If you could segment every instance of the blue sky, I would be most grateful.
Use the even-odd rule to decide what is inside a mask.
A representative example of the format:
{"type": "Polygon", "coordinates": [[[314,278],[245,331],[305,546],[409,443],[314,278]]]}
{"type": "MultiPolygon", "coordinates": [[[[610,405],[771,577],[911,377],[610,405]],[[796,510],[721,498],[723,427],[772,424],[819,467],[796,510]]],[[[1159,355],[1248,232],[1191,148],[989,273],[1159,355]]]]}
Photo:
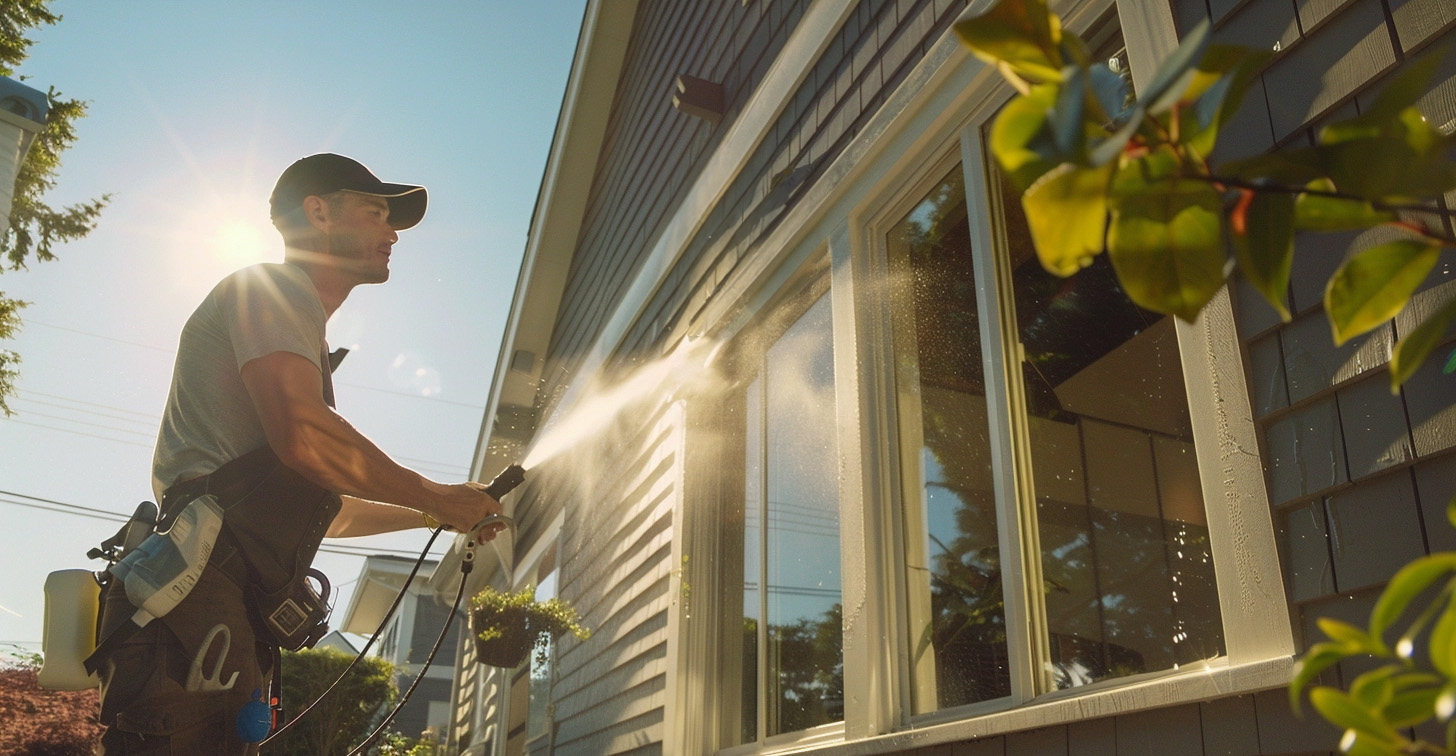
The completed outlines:
{"type": "MultiPolygon", "coordinates": [[[[329,324],[330,344],[353,349],[336,376],[340,412],[391,455],[440,481],[462,481],[467,473],[579,29],[585,0],[487,0],[415,3],[180,0],[114,3],[54,0],[63,21],[34,34],[30,57],[17,71],[27,84],[91,103],[49,201],[60,206],[110,193],[112,201],[91,236],[58,249],[59,260],[0,275],[0,292],[32,302],[21,337],[0,345],[23,355],[15,418],[0,419],[0,544],[0,646],[41,640],[43,579],[51,570],[99,567],[83,555],[119,525],[29,498],[125,514],[148,498],[150,457],[181,324],[218,278],[249,263],[280,260],[281,246],[267,219],[267,197],[279,172],[296,158],[324,150],[353,155],[387,181],[426,184],[431,194],[425,222],[400,236],[387,285],[359,288],[329,324]]],[[[334,582],[341,614],[362,559],[326,552],[316,563],[334,582]]],[[[418,532],[329,543],[339,546],[418,551],[427,537],[418,532]]]]}

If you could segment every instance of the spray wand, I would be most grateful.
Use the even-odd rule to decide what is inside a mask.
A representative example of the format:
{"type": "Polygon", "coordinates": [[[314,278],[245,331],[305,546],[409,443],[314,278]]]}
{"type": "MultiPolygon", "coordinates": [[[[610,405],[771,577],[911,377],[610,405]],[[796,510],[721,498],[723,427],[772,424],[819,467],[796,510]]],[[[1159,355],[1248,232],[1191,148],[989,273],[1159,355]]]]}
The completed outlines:
{"type": "MultiPolygon", "coordinates": [[[[361,754],[378,739],[409,699],[426,673],[443,642],[458,611],[465,589],[465,578],[473,569],[474,548],[478,545],[476,536],[484,528],[501,523],[515,535],[515,520],[502,514],[492,514],[485,517],[471,528],[461,564],[462,578],[456,597],[446,621],[419,674],[391,712],[366,739],[353,749],[349,754],[361,754]]],[[[443,525],[436,528],[396,598],[365,647],[334,683],[297,716],[290,719],[263,740],[260,745],[271,742],[303,717],[332,692],[357,664],[374,644],[397,609],[435,540],[444,529],[443,525]]],[[[498,502],[525,480],[525,470],[520,464],[512,464],[496,476],[483,490],[498,502]]]]}

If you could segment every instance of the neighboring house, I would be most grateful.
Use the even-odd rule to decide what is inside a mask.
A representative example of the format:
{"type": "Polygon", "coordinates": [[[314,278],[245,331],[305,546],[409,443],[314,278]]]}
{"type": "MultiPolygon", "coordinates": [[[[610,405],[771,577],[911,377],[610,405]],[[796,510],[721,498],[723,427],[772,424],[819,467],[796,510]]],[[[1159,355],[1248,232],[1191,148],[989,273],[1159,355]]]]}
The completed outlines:
{"type": "Polygon", "coordinates": [[[350,655],[357,655],[359,650],[347,637],[337,630],[333,630],[326,634],[315,644],[314,648],[329,648],[337,650],[350,655]]]}
{"type": "Polygon", "coordinates": [[[35,137],[44,127],[50,101],[45,93],[6,77],[0,77],[0,222],[8,228],[13,201],[14,183],[29,148],[35,137]]]}
{"type": "MultiPolygon", "coordinates": [[[[1100,261],[1071,280],[1050,279],[1035,262],[1017,204],[983,147],[989,121],[1011,94],[999,76],[968,54],[950,29],[967,5],[949,0],[590,0],[521,269],[474,467],[481,480],[524,458],[528,480],[504,502],[519,526],[503,571],[486,548],[466,587],[535,585],[575,603],[593,636],[561,639],[545,667],[502,672],[477,665],[463,642],[449,735],[454,754],[875,754],[1036,756],[1332,753],[1339,733],[1317,717],[1291,714],[1283,688],[1320,615],[1362,621],[1392,571],[1425,552],[1456,547],[1442,510],[1456,489],[1456,377],[1442,372],[1452,340],[1394,397],[1385,363],[1408,318],[1335,349],[1320,305],[1323,283],[1342,257],[1379,234],[1301,238],[1286,325],[1242,283],[1217,296],[1194,326],[1131,308],[1100,261]],[[650,388],[632,403],[602,387],[646,375],[650,388]],[[586,439],[553,454],[563,431],[586,439]]],[[[1397,66],[1456,40],[1450,0],[1063,0],[1053,9],[1137,87],[1195,23],[1211,16],[1219,40],[1278,51],[1224,136],[1224,157],[1304,142],[1326,120],[1359,112],[1397,66]]],[[[1456,124],[1456,56],[1446,57],[1422,109],[1445,129],[1456,124]]],[[[1454,295],[1450,255],[1414,305],[1420,309],[1454,295]]],[[[443,559],[436,594],[453,598],[460,553],[443,559]]]]}
{"type": "MultiPolygon", "coordinates": [[[[440,602],[429,590],[427,577],[438,563],[427,559],[405,591],[405,583],[416,560],[383,555],[366,556],[349,605],[336,630],[369,638],[376,632],[393,602],[404,591],[402,600],[369,653],[387,660],[397,667],[396,681],[402,694],[418,676],[450,613],[450,604],[440,602]]],[[[441,733],[448,723],[453,671],[463,620],[456,616],[432,664],[412,696],[395,719],[390,728],[412,738],[418,738],[428,729],[441,733]]],[[[330,641],[338,632],[325,636],[324,641],[330,641]]],[[[348,645],[348,641],[341,636],[339,640],[348,645]]],[[[351,646],[348,653],[358,653],[351,646]]]]}

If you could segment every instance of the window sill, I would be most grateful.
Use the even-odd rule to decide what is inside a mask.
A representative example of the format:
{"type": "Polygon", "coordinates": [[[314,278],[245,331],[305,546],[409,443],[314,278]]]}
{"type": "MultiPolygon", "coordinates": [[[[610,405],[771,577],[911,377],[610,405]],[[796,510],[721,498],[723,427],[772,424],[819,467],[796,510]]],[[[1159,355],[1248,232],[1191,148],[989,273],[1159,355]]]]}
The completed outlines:
{"type": "Polygon", "coordinates": [[[873,756],[911,749],[1017,732],[1261,691],[1286,685],[1292,677],[1294,660],[1291,656],[1231,666],[1223,659],[1194,670],[1181,670],[1139,682],[1108,687],[1081,694],[1061,690],[1041,699],[1016,708],[954,721],[925,725],[855,741],[830,744],[796,744],[783,748],[763,750],[765,754],[813,754],[817,756],[873,756]]]}

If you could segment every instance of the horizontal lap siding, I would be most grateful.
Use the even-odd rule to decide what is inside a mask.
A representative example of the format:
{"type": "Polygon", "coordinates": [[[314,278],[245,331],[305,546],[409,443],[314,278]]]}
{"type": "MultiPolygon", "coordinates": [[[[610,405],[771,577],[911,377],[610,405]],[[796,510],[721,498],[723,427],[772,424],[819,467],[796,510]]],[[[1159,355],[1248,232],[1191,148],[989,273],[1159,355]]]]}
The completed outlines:
{"type": "Polygon", "coordinates": [[[651,349],[661,334],[694,317],[733,274],[740,261],[758,252],[757,243],[817,180],[933,44],[945,33],[964,5],[950,0],[864,0],[849,16],[740,173],[728,188],[625,340],[623,353],[651,349]]]}
{"type": "Polygon", "coordinates": [[[570,502],[563,527],[560,595],[576,607],[593,636],[584,643],[568,636],[561,639],[551,695],[555,714],[554,752],[563,756],[661,752],[665,703],[668,590],[673,513],[677,487],[681,430],[668,413],[635,418],[631,428],[619,428],[615,436],[579,453],[553,473],[566,482],[551,493],[570,502]]]}
{"type": "Polygon", "coordinates": [[[620,301],[660,231],[727,128],[747,100],[806,8],[808,0],[777,0],[748,3],[720,0],[644,0],[639,11],[593,183],[579,243],[571,264],[562,305],[547,357],[547,381],[568,379],[577,361],[588,351],[620,301]],[[717,126],[677,111],[671,106],[675,77],[681,73],[723,84],[726,114],[717,126]]]}

